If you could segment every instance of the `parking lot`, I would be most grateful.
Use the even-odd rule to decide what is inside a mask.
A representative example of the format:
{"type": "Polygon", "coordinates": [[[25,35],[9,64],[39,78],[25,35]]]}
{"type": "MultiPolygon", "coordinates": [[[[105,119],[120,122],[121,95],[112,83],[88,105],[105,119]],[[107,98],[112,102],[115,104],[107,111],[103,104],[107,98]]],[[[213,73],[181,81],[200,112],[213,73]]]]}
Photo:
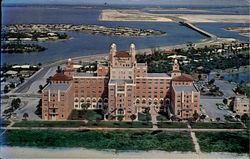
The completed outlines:
{"type": "Polygon", "coordinates": [[[218,109],[216,103],[222,103],[223,99],[221,98],[215,98],[203,96],[201,96],[200,103],[202,105],[201,108],[204,108],[210,120],[211,119],[216,120],[217,116],[218,118],[219,116],[220,120],[224,120],[224,115],[228,114],[228,111],[226,110],[222,110],[218,109]]]}

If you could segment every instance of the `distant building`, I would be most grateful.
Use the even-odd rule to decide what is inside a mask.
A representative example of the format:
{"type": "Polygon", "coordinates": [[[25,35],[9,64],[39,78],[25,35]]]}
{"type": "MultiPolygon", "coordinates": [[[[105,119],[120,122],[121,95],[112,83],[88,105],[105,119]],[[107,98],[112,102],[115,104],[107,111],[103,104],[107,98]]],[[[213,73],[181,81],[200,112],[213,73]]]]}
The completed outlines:
{"type": "Polygon", "coordinates": [[[109,60],[108,64],[98,63],[96,74],[88,73],[78,73],[73,67],[72,61],[70,58],[66,64],[65,72],[55,74],[52,78],[52,84],[48,85],[42,92],[42,118],[46,120],[56,120],[67,119],[72,109],[78,109],[80,110],[87,106],[90,109],[102,109],[106,111],[106,120],[117,120],[119,116],[123,116],[125,120],[130,120],[130,116],[144,110],[148,107],[150,107],[151,111],[167,111],[179,116],[184,119],[191,117],[195,111],[200,112],[199,107],[199,101],[200,95],[193,83],[193,79],[189,75],[183,74],[180,71],[178,61],[175,60],[172,73],[169,75],[165,73],[147,73],[147,63],[136,63],[136,57],[135,45],[131,43],[129,52],[125,51],[116,51],[116,44],[112,44],[110,49],[109,60]]]}
{"type": "Polygon", "coordinates": [[[6,72],[5,71],[5,75],[12,76],[12,77],[16,77],[18,73],[17,71],[10,70],[6,72]]]}
{"type": "Polygon", "coordinates": [[[250,100],[249,99],[246,95],[241,95],[237,94],[232,97],[231,98],[231,103],[230,103],[233,107],[233,111],[237,112],[235,113],[241,115],[242,115],[246,113],[247,114],[249,114],[249,104],[250,100]]]}

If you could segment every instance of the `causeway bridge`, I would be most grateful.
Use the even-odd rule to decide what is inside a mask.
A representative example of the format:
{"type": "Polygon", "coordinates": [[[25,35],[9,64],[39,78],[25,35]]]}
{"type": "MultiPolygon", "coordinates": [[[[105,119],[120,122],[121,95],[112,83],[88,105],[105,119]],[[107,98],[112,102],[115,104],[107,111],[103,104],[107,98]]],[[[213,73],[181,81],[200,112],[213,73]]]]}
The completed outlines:
{"type": "Polygon", "coordinates": [[[196,31],[205,36],[209,38],[216,38],[216,35],[209,33],[208,32],[197,27],[191,23],[183,21],[179,21],[179,23],[187,27],[196,31]]]}

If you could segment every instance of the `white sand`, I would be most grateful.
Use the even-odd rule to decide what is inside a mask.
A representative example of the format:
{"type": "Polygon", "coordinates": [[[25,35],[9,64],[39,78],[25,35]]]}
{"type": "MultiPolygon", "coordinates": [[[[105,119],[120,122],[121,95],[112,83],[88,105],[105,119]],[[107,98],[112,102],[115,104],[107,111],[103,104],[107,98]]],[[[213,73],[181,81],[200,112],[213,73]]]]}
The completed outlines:
{"type": "Polygon", "coordinates": [[[102,11],[99,17],[99,20],[106,21],[142,21],[163,22],[172,22],[176,20],[184,20],[186,21],[195,23],[200,22],[213,23],[217,22],[226,23],[249,23],[249,15],[217,15],[197,14],[156,14],[146,13],[139,10],[124,10],[126,9],[120,10],[116,10],[109,9],[105,10],[102,10],[102,11]]]}
{"type": "Polygon", "coordinates": [[[193,152],[176,152],[154,151],[142,151],[124,152],[106,151],[102,151],[92,150],[81,148],[58,148],[54,149],[50,148],[51,149],[45,148],[47,149],[31,148],[13,147],[9,147],[3,146],[5,147],[1,147],[1,157],[5,159],[6,158],[12,158],[12,159],[16,158],[20,159],[37,158],[35,159],[42,158],[61,158],[59,159],[68,158],[75,158],[98,159],[173,159],[171,158],[178,159],[246,159],[248,158],[247,154],[241,154],[241,155],[233,153],[205,153],[197,154],[193,152]]]}
{"type": "Polygon", "coordinates": [[[147,21],[164,22],[172,22],[172,20],[166,17],[160,17],[154,14],[153,14],[142,12],[138,10],[114,10],[108,9],[106,10],[102,10],[102,11],[99,17],[99,20],[104,21],[147,21]]]}

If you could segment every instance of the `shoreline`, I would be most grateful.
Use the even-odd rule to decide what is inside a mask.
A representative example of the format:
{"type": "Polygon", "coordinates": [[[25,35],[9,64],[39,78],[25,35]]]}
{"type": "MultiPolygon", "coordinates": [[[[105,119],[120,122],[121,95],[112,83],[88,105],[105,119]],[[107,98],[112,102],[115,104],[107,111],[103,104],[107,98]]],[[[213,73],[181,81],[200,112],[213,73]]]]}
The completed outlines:
{"type": "MultiPolygon", "coordinates": [[[[236,39],[230,38],[205,38],[193,43],[194,47],[198,48],[200,47],[209,46],[217,44],[225,43],[229,42],[236,41],[236,39]]],[[[95,61],[102,60],[106,58],[109,54],[108,49],[106,53],[101,52],[103,53],[98,54],[98,53],[87,55],[77,56],[73,57],[69,57],[70,58],[74,61],[76,61],[85,60],[81,62],[95,61]]],[[[155,48],[163,50],[167,50],[180,49],[187,48],[187,44],[183,43],[185,44],[169,45],[165,45],[157,47],[153,47],[155,48]]],[[[57,60],[55,60],[43,63],[43,66],[41,67],[45,67],[47,66],[61,63],[62,64],[68,60],[68,58],[67,59],[57,60]]],[[[152,52],[152,48],[144,48],[142,49],[136,49],[136,53],[139,54],[151,54],[152,52]]]]}

